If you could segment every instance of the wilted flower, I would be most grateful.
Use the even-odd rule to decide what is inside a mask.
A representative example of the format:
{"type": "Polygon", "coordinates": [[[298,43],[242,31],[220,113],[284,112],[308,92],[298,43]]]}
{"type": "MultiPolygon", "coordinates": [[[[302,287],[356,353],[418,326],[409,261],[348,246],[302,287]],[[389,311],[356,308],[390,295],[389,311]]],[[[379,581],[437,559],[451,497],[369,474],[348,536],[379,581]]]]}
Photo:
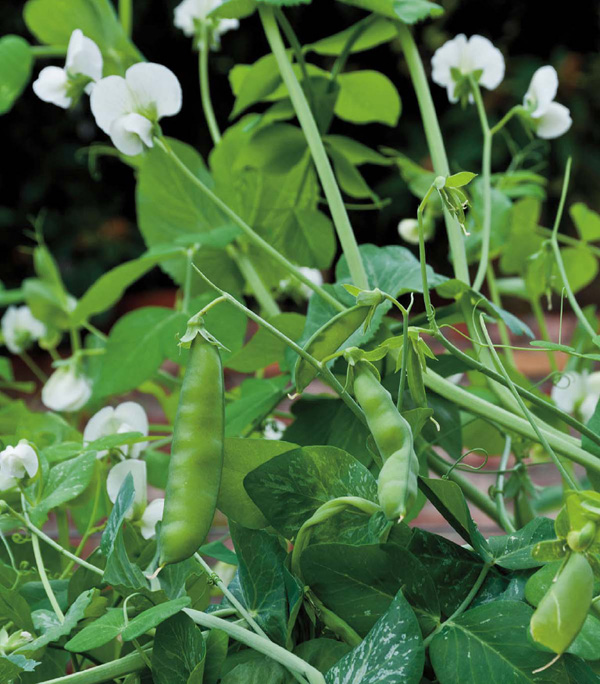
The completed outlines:
{"type": "MultiPolygon", "coordinates": [[[[468,40],[464,34],[459,34],[436,50],[432,59],[432,80],[437,84],[446,88],[450,102],[455,103],[469,91],[470,87],[466,81],[470,74],[481,85],[493,91],[504,79],[505,63],[502,54],[487,38],[479,35],[473,35],[468,40]]],[[[469,94],[469,100],[473,102],[473,97],[469,94]]]]}
{"type": "Polygon", "coordinates": [[[19,480],[27,476],[34,477],[37,472],[39,467],[38,456],[27,440],[22,439],[16,446],[9,446],[0,452],[0,490],[4,490],[9,489],[15,486],[19,480]]]}
{"type": "Polygon", "coordinates": [[[95,82],[102,78],[103,60],[101,52],[97,45],[83,34],[81,30],[77,29],[72,33],[68,46],[65,67],[48,66],[41,71],[37,79],[33,84],[33,90],[40,99],[66,109],[71,106],[74,100],[84,91],[89,94],[93,87],[95,82]]]}
{"type": "Polygon", "coordinates": [[[534,124],[536,133],[540,138],[549,139],[561,136],[571,127],[572,121],[569,109],[565,106],[554,101],[558,87],[558,76],[556,70],[551,66],[547,65],[538,69],[533,76],[524,99],[524,106],[529,113],[534,124]]]}
{"type": "Polygon", "coordinates": [[[92,381],[78,370],[75,363],[69,363],[58,368],[49,378],[42,389],[42,401],[46,407],[52,410],[69,412],[78,410],[86,404],[92,393],[92,381]]]}
{"type": "Polygon", "coordinates": [[[239,27],[239,21],[236,19],[214,19],[208,16],[210,12],[217,8],[222,4],[223,0],[184,0],[175,8],[174,15],[174,25],[183,31],[186,36],[194,36],[198,31],[198,27],[202,24],[208,25],[212,33],[213,40],[218,44],[218,40],[221,35],[228,31],[239,27]]]}
{"type": "Polygon", "coordinates": [[[128,69],[124,78],[116,75],[105,77],[95,86],[91,96],[91,109],[98,126],[109,135],[116,148],[125,155],[136,155],[153,146],[153,136],[156,125],[162,117],[175,115],[180,111],[182,104],[182,93],[180,84],[174,73],[164,66],[153,63],[138,63],[128,69]]]}
{"type": "MultiPolygon", "coordinates": [[[[140,404],[131,401],[122,403],[114,408],[109,406],[101,409],[88,421],[83,433],[84,445],[94,441],[102,437],[115,434],[131,432],[138,432],[148,436],[149,428],[148,420],[145,410],[140,404]]],[[[123,445],[121,448],[125,454],[131,458],[137,458],[148,445],[148,441],[129,445],[123,445]]],[[[109,451],[97,451],[97,458],[103,458],[109,451]]]]}
{"type": "Polygon", "coordinates": [[[28,306],[25,305],[20,307],[10,306],[2,317],[1,325],[2,333],[5,345],[12,353],[17,354],[21,353],[29,347],[33,341],[42,338],[46,333],[46,329],[45,325],[33,316],[28,306]]]}
{"type": "Polygon", "coordinates": [[[566,371],[557,384],[552,387],[551,396],[558,408],[567,413],[579,413],[583,422],[587,423],[593,415],[600,396],[600,372],[589,373],[585,370],[581,373],[574,371],[566,371]]]}

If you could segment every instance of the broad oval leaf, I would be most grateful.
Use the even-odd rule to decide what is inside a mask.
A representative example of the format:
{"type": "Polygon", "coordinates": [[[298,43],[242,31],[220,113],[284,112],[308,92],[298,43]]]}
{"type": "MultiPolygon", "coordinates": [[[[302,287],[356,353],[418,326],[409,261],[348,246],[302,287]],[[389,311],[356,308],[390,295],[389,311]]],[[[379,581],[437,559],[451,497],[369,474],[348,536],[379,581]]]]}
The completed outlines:
{"type": "Polygon", "coordinates": [[[0,115],[8,112],[28,84],[31,74],[33,59],[29,43],[21,37],[14,35],[8,35],[0,38],[0,115]]]}
{"type": "Polygon", "coordinates": [[[338,78],[340,89],[334,110],[336,115],[340,118],[357,124],[361,124],[377,122],[393,126],[397,124],[401,110],[401,100],[396,88],[387,76],[373,70],[364,70],[345,73],[341,74],[338,78]]]}

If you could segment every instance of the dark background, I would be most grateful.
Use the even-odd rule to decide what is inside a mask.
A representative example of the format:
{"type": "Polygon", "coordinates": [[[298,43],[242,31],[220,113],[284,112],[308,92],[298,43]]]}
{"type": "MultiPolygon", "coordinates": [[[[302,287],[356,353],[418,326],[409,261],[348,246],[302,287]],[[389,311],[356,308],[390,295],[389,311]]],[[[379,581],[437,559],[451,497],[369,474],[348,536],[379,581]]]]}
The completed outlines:
{"type": "MultiPolygon", "coordinates": [[[[106,269],[143,252],[144,246],[135,224],[134,180],[131,170],[111,157],[101,157],[93,170],[85,148],[106,138],[95,126],[85,99],[71,112],[39,101],[29,87],[12,111],[0,119],[2,129],[0,224],[3,267],[0,279],[6,287],[15,287],[32,272],[25,234],[32,218],[45,211],[44,230],[46,241],[58,259],[68,287],[77,297],[106,269]]],[[[537,0],[446,0],[444,18],[418,26],[415,33],[427,70],[433,50],[458,33],[479,33],[490,38],[504,53],[507,65],[506,79],[494,93],[484,91],[489,118],[493,123],[514,104],[521,101],[534,69],[548,62],[556,67],[561,81],[557,100],[570,107],[574,122],[571,132],[554,142],[539,144],[540,172],[550,179],[546,221],[552,218],[565,162],[570,153],[575,162],[569,201],[581,200],[600,211],[600,131],[596,125],[600,112],[600,1],[582,0],[567,5],[537,0]]],[[[182,82],[185,106],[177,117],[163,120],[165,133],[195,145],[206,158],[211,146],[200,105],[196,56],[191,50],[192,41],[172,26],[172,13],[177,1],[134,0],[135,16],[134,40],[147,59],[170,66],[182,82]]],[[[372,68],[385,72],[398,87],[404,108],[397,130],[381,125],[353,126],[336,120],[333,132],[350,135],[371,146],[392,146],[426,166],[428,158],[417,106],[398,45],[393,43],[350,57],[347,69],[372,68]]],[[[399,218],[415,215],[416,203],[395,171],[364,166],[366,178],[380,195],[393,201],[383,212],[351,212],[359,242],[399,243],[396,228],[399,218]]],[[[211,87],[216,114],[223,129],[233,103],[227,75],[234,63],[251,63],[269,51],[257,17],[244,20],[241,29],[224,35],[221,50],[211,56],[211,87]]],[[[481,136],[474,107],[449,106],[444,89],[431,85],[453,169],[479,169],[481,136]]],[[[365,13],[333,0],[316,0],[310,5],[286,11],[303,44],[336,32],[363,17],[365,13]]],[[[31,39],[21,18],[22,2],[4,0],[0,5],[0,34],[16,33],[31,39]]],[[[448,273],[447,246],[441,229],[428,251],[430,263],[440,272],[448,273]]],[[[499,138],[494,147],[494,170],[502,170],[511,161],[507,144],[499,138]]],[[[135,285],[139,289],[169,287],[170,281],[157,270],[135,285]]],[[[527,143],[518,124],[509,128],[518,146],[527,143]]],[[[34,73],[49,63],[61,64],[62,60],[38,60],[34,73]]],[[[563,230],[572,230],[567,218],[563,230]]]]}

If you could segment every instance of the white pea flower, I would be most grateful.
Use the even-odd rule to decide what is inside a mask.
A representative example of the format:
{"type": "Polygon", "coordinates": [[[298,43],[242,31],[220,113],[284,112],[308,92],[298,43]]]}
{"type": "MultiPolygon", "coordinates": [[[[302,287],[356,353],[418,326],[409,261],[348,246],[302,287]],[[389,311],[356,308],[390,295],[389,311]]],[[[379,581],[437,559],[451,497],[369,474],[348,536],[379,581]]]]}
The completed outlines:
{"type": "MultiPolygon", "coordinates": [[[[432,59],[432,80],[437,84],[446,88],[449,100],[454,103],[461,99],[461,89],[465,87],[469,93],[468,87],[463,84],[463,79],[472,73],[480,85],[492,90],[496,88],[503,80],[505,71],[505,63],[501,52],[486,38],[480,35],[473,35],[468,40],[464,34],[459,34],[436,50],[432,59]]],[[[473,97],[469,94],[469,101],[473,102],[473,97]]]]}
{"type": "Polygon", "coordinates": [[[83,34],[81,30],[77,29],[72,33],[68,46],[65,67],[48,66],[42,70],[32,87],[37,96],[44,101],[54,104],[65,109],[69,108],[75,99],[84,91],[88,94],[92,91],[95,82],[102,78],[103,60],[101,52],[97,45],[83,34]]]}
{"type": "Polygon", "coordinates": [[[2,333],[5,345],[12,353],[17,354],[21,353],[29,347],[33,341],[42,338],[46,333],[46,329],[45,325],[33,316],[28,306],[19,306],[21,307],[10,306],[6,311],[2,318],[1,325],[2,333]]]}
{"type": "Polygon", "coordinates": [[[141,517],[140,524],[140,528],[143,539],[152,539],[156,534],[156,524],[160,521],[162,521],[164,509],[164,498],[157,498],[149,503],[141,517]]]}
{"type": "Polygon", "coordinates": [[[147,504],[147,471],[145,461],[132,459],[119,462],[114,466],[110,470],[107,477],[106,487],[108,496],[111,502],[115,503],[121,487],[126,478],[130,472],[132,476],[135,493],[134,501],[131,509],[127,512],[126,516],[129,520],[134,517],[138,518],[145,509],[147,504]]]}
{"type": "Polygon", "coordinates": [[[5,655],[9,654],[34,640],[31,633],[26,631],[20,631],[14,632],[9,636],[8,632],[4,626],[0,630],[0,654],[5,655]]]}
{"type": "Polygon", "coordinates": [[[75,364],[71,363],[62,366],[55,370],[45,384],[42,390],[42,401],[46,407],[54,411],[72,412],[80,409],[87,403],[92,393],[92,383],[90,379],[77,369],[75,364]]]}
{"type": "MultiPolygon", "coordinates": [[[[90,419],[84,429],[83,435],[84,445],[92,442],[102,437],[115,434],[131,432],[138,432],[148,436],[149,428],[148,418],[144,409],[139,403],[129,401],[120,404],[115,408],[108,406],[101,409],[90,419]]],[[[147,446],[149,442],[142,442],[130,445],[125,445],[121,447],[126,456],[137,459],[147,446]]],[[[97,458],[102,458],[108,454],[108,450],[97,451],[97,458]]]]}
{"type": "Polygon", "coordinates": [[[263,433],[264,438],[270,440],[280,440],[287,426],[282,420],[272,419],[267,421],[264,428],[263,433]]]}
{"type": "Polygon", "coordinates": [[[9,446],[0,452],[0,490],[5,490],[16,486],[17,482],[25,477],[34,477],[38,471],[39,465],[38,456],[27,440],[22,439],[16,446],[9,446]]]}
{"type": "Polygon", "coordinates": [[[552,389],[551,396],[558,408],[567,413],[578,413],[584,423],[588,422],[593,415],[600,396],[600,372],[589,373],[585,370],[581,373],[573,371],[567,371],[552,389]]]}
{"type": "MultiPolygon", "coordinates": [[[[398,225],[398,233],[402,239],[411,244],[419,245],[419,228],[417,219],[409,218],[401,220],[398,225]]],[[[424,225],[424,240],[427,241],[433,236],[433,222],[425,218],[424,225]]]]}
{"type": "Polygon", "coordinates": [[[214,19],[208,16],[210,12],[217,8],[222,4],[223,0],[184,0],[174,9],[174,25],[183,31],[186,36],[194,36],[197,32],[199,25],[205,24],[211,29],[213,40],[218,46],[219,37],[227,31],[239,28],[239,21],[236,19],[214,19]]]}
{"type": "Polygon", "coordinates": [[[569,109],[565,106],[554,101],[558,87],[558,76],[554,67],[548,65],[538,69],[533,76],[524,99],[524,106],[529,113],[533,121],[536,133],[540,138],[549,139],[561,136],[571,127],[572,121],[569,109]]]}
{"type": "Polygon", "coordinates": [[[91,109],[98,126],[109,135],[116,148],[125,155],[133,156],[142,153],[146,147],[153,147],[153,136],[157,123],[162,117],[175,115],[180,111],[182,104],[182,92],[180,84],[174,73],[164,66],[153,63],[138,63],[128,69],[124,78],[116,75],[106,77],[97,83],[92,92],[91,99],[91,109]]]}

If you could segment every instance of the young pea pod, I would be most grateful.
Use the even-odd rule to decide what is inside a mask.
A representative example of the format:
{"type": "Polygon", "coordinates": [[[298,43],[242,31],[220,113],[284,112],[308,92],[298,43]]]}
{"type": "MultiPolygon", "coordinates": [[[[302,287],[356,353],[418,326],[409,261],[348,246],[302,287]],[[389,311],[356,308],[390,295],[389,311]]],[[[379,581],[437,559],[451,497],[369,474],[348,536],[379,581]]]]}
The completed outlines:
{"type": "Polygon", "coordinates": [[[181,390],[174,428],[163,519],[160,536],[160,565],[179,562],[193,555],[206,538],[214,517],[222,473],[224,442],[224,388],[221,361],[217,347],[198,334],[192,342],[187,366],[181,390]]]}
{"type": "MultiPolygon", "coordinates": [[[[331,319],[317,331],[313,335],[308,341],[304,348],[311,356],[320,361],[335,353],[342,345],[364,322],[371,307],[366,305],[358,305],[339,313],[331,319]]],[[[295,369],[296,392],[301,393],[317,375],[315,368],[302,358],[298,358],[295,369]]]]}
{"type": "Polygon", "coordinates": [[[366,363],[360,361],[355,367],[354,390],[356,399],[363,410],[369,427],[384,462],[378,478],[378,498],[383,511],[389,520],[403,519],[416,499],[418,491],[418,480],[419,462],[414,450],[412,434],[410,426],[397,409],[389,392],[384,388],[366,363]]]}
{"type": "Polygon", "coordinates": [[[540,602],[530,621],[530,631],[534,640],[558,654],[562,654],[570,645],[581,630],[591,605],[593,594],[594,575],[589,563],[582,553],[572,552],[547,592],[540,602]]]}

